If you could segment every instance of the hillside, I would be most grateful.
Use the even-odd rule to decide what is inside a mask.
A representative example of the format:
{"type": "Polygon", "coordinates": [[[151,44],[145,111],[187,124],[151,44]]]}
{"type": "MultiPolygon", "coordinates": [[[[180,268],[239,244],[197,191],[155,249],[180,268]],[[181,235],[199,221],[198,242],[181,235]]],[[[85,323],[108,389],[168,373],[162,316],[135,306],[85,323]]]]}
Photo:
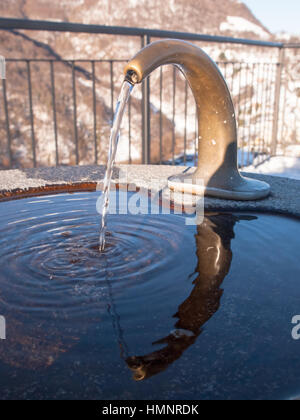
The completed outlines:
{"type": "Polygon", "coordinates": [[[125,2],[118,0],[70,0],[52,1],[50,6],[48,0],[1,0],[0,11],[2,17],[16,17],[32,19],[49,19],[78,22],[89,24],[95,24],[129,26],[191,32],[215,34],[229,34],[233,35],[238,32],[244,36],[266,38],[270,36],[268,30],[263,26],[243,3],[237,0],[169,0],[162,2],[158,0],[129,0],[125,2]]]}

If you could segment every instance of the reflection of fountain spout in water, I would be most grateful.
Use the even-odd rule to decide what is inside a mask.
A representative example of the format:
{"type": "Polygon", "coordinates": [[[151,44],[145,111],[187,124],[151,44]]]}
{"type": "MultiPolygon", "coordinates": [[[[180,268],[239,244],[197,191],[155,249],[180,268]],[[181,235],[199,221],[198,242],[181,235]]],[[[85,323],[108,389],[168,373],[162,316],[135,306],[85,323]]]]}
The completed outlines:
{"type": "Polygon", "coordinates": [[[235,237],[233,228],[239,220],[252,220],[257,218],[250,216],[242,216],[240,217],[229,214],[213,214],[206,217],[203,224],[197,227],[197,234],[195,235],[197,250],[198,265],[195,271],[198,275],[196,279],[193,283],[194,287],[190,295],[179,307],[177,313],[173,316],[178,319],[175,325],[175,330],[170,335],[152,344],[167,344],[164,348],[144,356],[137,356],[129,357],[126,361],[129,367],[134,373],[134,380],[142,380],[148,378],[165,370],[168,366],[181,357],[184,351],[195,342],[196,338],[201,334],[203,325],[218,311],[223,292],[221,286],[230,269],[232,259],[231,240],[235,237]]]}

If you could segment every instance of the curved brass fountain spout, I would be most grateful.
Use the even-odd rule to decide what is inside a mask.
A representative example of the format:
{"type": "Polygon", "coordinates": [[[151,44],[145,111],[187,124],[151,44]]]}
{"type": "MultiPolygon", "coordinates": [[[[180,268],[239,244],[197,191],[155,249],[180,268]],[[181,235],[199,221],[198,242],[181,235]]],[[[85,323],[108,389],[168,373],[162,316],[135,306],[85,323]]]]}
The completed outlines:
{"type": "Polygon", "coordinates": [[[187,174],[169,178],[169,188],[197,194],[202,194],[223,198],[237,200],[254,200],[266,197],[270,191],[270,186],[263,182],[242,177],[238,170],[237,153],[237,131],[234,107],[228,87],[217,66],[204,51],[192,44],[181,40],[164,40],[152,43],[140,51],[125,67],[126,80],[133,84],[142,82],[150,73],[161,65],[172,64],[177,66],[182,71],[190,86],[196,101],[199,127],[198,168],[192,175],[187,174]]]}

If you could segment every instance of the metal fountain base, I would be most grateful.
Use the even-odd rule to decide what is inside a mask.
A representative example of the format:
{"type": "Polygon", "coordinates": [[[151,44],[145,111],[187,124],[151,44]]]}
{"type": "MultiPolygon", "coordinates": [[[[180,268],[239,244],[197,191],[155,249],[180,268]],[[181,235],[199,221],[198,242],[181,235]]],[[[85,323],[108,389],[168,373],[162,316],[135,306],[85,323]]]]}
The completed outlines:
{"type": "Polygon", "coordinates": [[[223,187],[215,187],[206,185],[202,178],[191,179],[191,175],[185,173],[179,175],[171,176],[168,180],[168,186],[171,190],[202,196],[204,195],[222,199],[244,201],[257,200],[265,198],[269,196],[271,190],[270,185],[265,182],[247,178],[240,176],[232,178],[232,182],[223,187]]]}

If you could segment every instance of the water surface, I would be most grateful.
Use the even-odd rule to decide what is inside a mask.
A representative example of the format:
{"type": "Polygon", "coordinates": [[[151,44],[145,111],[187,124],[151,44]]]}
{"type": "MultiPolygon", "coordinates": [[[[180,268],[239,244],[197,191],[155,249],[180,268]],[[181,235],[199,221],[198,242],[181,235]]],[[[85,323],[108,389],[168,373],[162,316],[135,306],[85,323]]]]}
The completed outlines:
{"type": "Polygon", "coordinates": [[[299,300],[300,292],[299,248],[300,226],[299,221],[274,215],[240,214],[207,214],[203,226],[186,226],[184,217],[176,215],[131,216],[109,215],[106,251],[100,254],[98,248],[98,234],[99,216],[96,210],[97,193],[77,193],[30,198],[0,203],[0,313],[7,319],[7,341],[0,341],[0,398],[71,399],[231,399],[289,398],[300,394],[299,362],[299,342],[292,339],[292,317],[300,312],[299,300]]]}

